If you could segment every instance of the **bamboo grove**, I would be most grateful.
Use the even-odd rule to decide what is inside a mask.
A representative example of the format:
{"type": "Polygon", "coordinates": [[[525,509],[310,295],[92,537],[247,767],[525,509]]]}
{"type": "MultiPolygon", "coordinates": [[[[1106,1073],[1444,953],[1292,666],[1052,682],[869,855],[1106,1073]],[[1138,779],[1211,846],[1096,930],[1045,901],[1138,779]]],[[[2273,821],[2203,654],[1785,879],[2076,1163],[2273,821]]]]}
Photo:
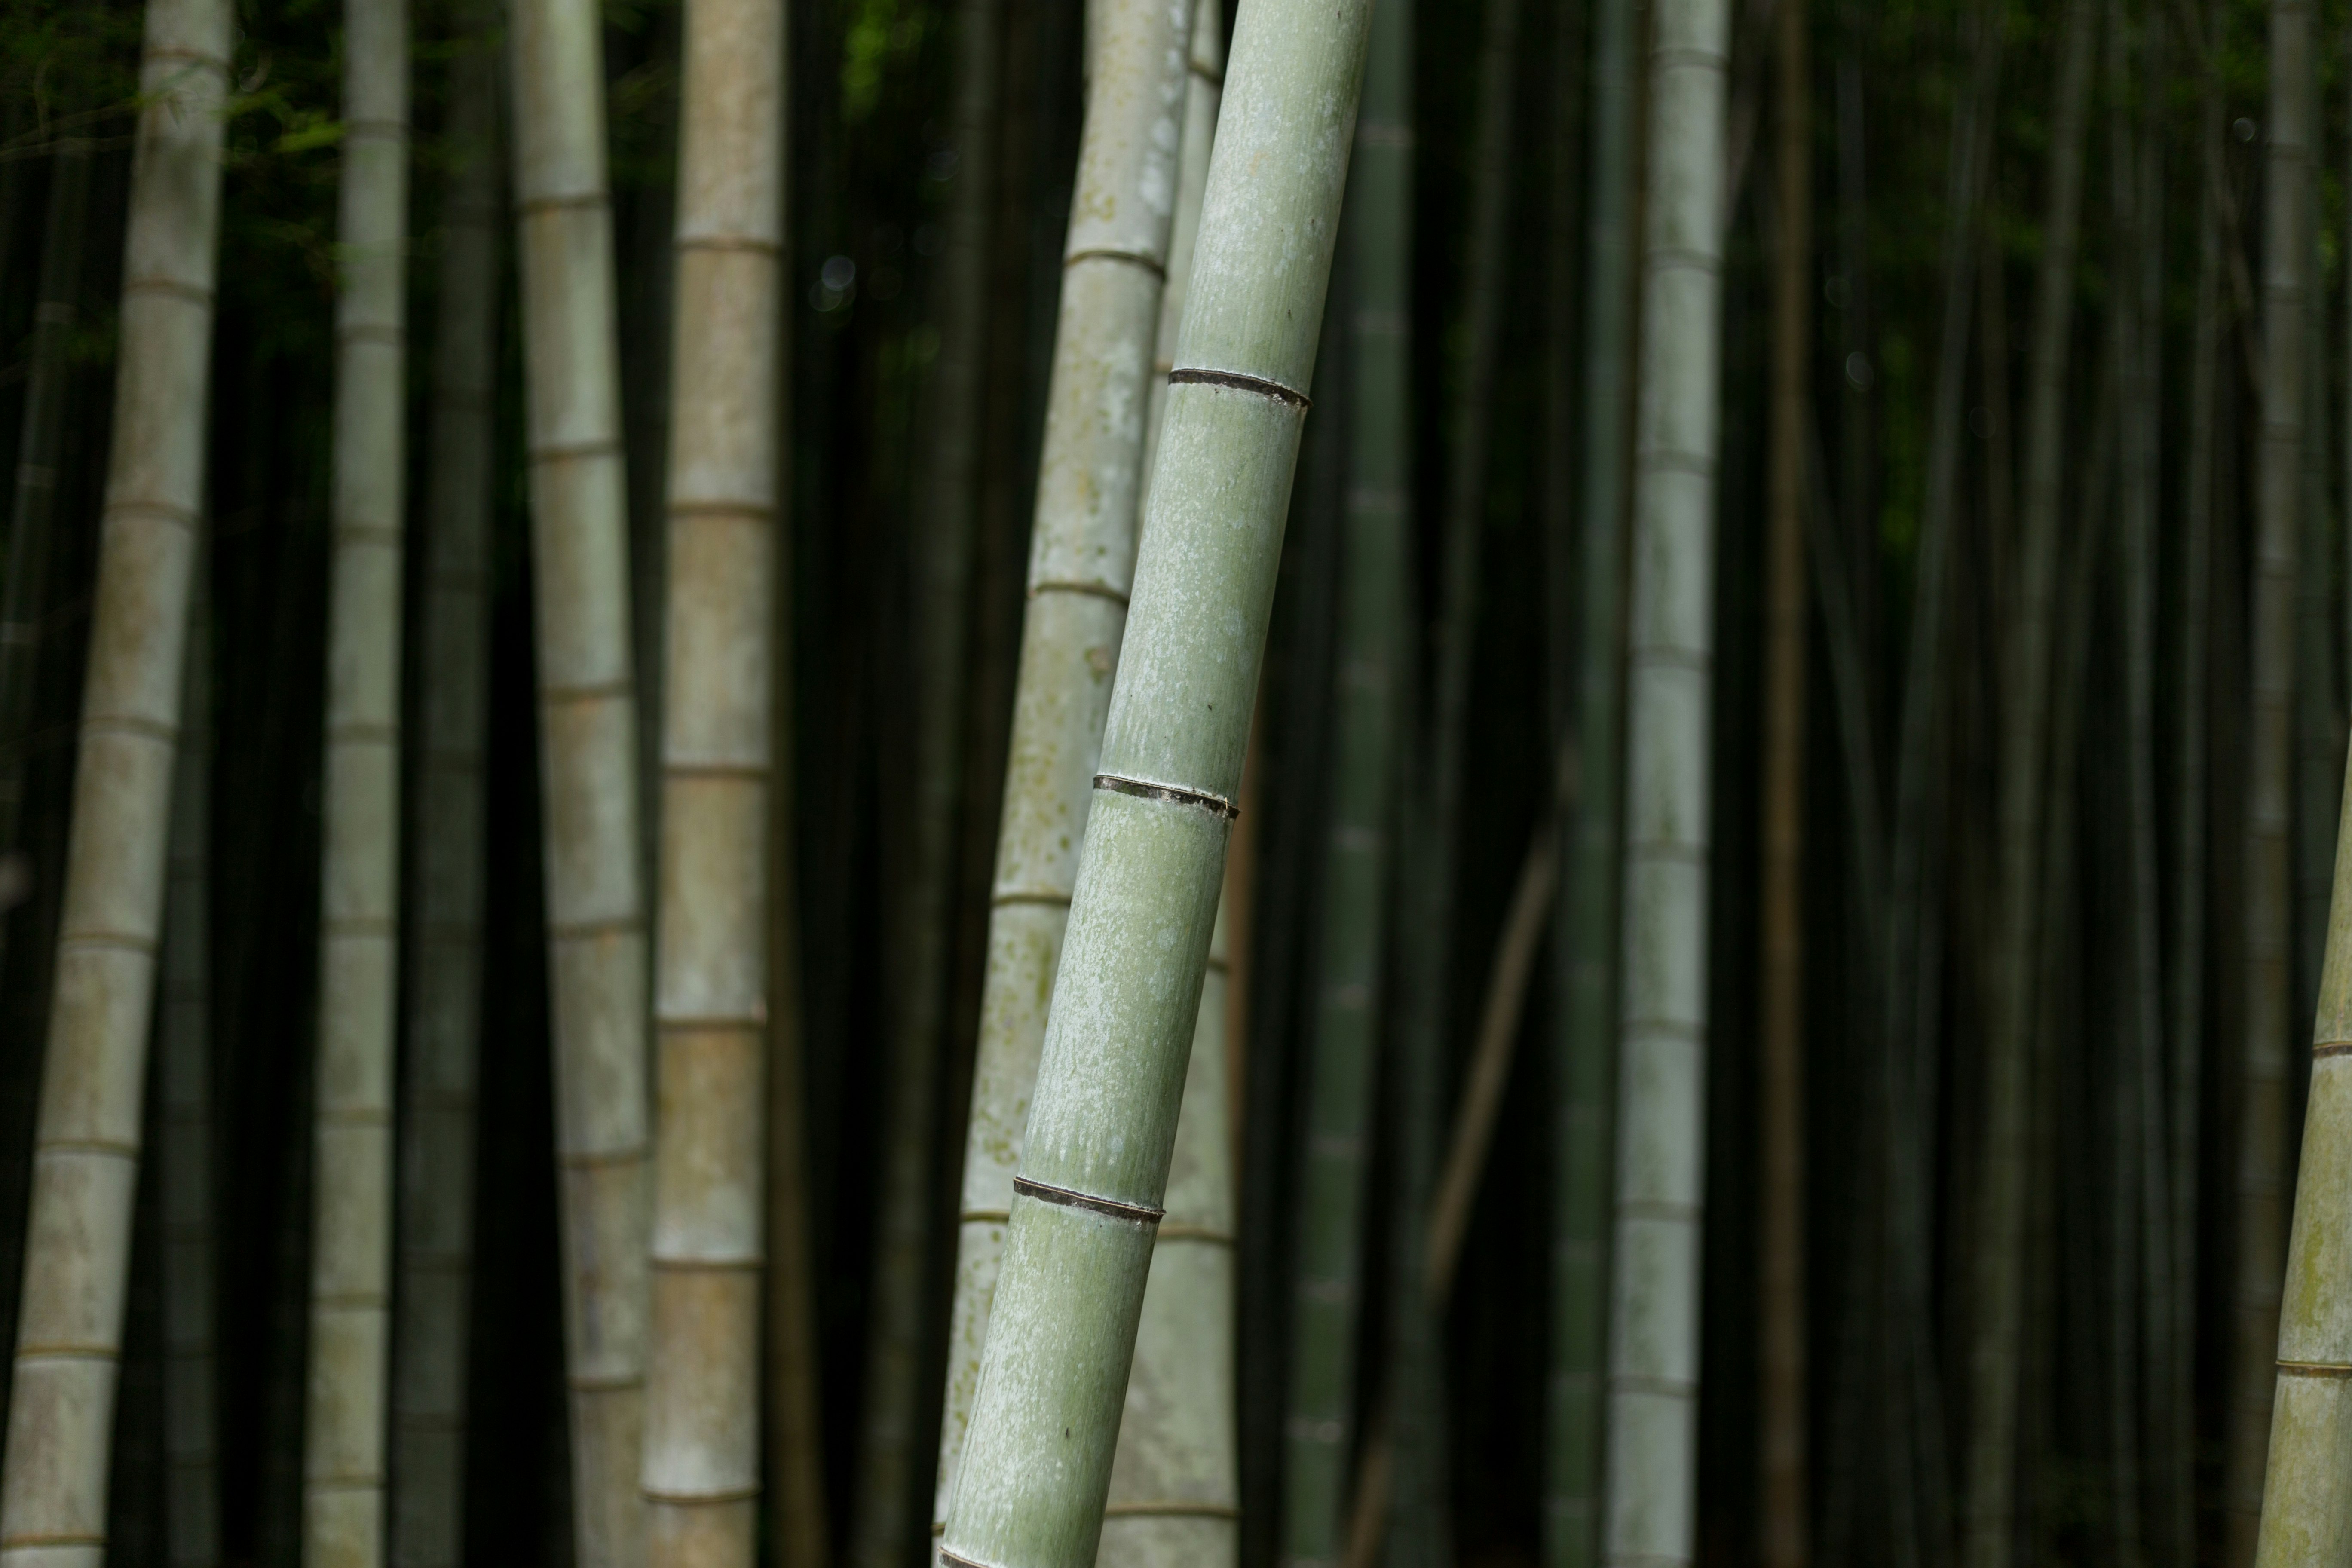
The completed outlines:
{"type": "Polygon", "coordinates": [[[0,1567],[1161,1568],[2305,1566],[2352,1557],[2352,0],[92,0],[0,1],[0,1567]]]}

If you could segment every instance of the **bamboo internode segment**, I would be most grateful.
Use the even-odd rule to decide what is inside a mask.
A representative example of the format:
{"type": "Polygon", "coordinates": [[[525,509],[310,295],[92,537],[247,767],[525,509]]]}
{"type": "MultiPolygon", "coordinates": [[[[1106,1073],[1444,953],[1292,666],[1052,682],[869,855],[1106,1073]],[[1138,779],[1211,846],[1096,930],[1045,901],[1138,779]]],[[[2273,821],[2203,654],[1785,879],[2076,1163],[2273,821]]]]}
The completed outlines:
{"type": "Polygon", "coordinates": [[[0,1563],[41,1568],[100,1568],[105,1554],[108,1478],[158,931],[163,912],[169,802],[181,706],[195,517],[202,504],[205,399],[214,322],[223,124],[233,13],[220,0],[153,0],[145,12],[139,115],[129,193],[113,422],[51,1008],[39,1109],[5,1462],[0,1464],[0,1563]]]}
{"type": "Polygon", "coordinates": [[[762,0],[688,0],[685,14],[670,458],[667,638],[656,973],[657,1089],[650,1318],[643,1461],[649,1563],[697,1568],[750,1568],[760,1486],[760,1305],[764,1245],[770,784],[775,601],[781,240],[783,208],[783,8],[762,0]]]}
{"type": "Polygon", "coordinates": [[[2289,1037],[2292,1032],[2292,793],[2298,521],[2305,432],[2310,203],[2312,7],[2308,0],[2275,0],[2270,8],[2270,66],[2262,284],[2263,374],[2255,491],[2259,515],[2253,548],[2247,710],[2242,1079],[2235,1194],[2235,1263],[2225,1478],[2226,1563],[2236,1568],[2253,1562],[2265,1512],[2263,1495],[2281,1325],[2280,1281],[2284,1270],[2289,1037]]]}
{"type": "Polygon", "coordinates": [[[394,1356],[390,1557],[394,1568],[452,1568],[461,1560],[464,1487],[485,884],[484,748],[487,743],[494,357],[498,336],[501,166],[498,150],[498,59],[477,11],[451,61],[447,135],[455,162],[444,205],[436,327],[428,503],[424,515],[417,788],[399,1151],[401,1215],[394,1356]]]}
{"type": "MultiPolygon", "coordinates": [[[[1025,1177],[1151,1207],[1164,1201],[1230,826],[1225,817],[1189,806],[1102,790],[1093,799],[1019,1167],[1025,1177]]],[[[1282,399],[1179,379],[1171,386],[1137,563],[1131,624],[1101,748],[1100,771],[1232,799],[1239,782],[1304,410],[1282,399]]],[[[1014,1568],[1091,1568],[1153,1250],[1141,1227],[1015,1195],[942,1552],[1014,1568]]],[[[1309,384],[1360,80],[1370,6],[1273,0],[1241,12],[1175,363],[1294,388],[1309,384]]],[[[1098,51],[1088,125],[1112,100],[1118,47],[1098,51]]]]}
{"type": "Polygon", "coordinates": [[[647,987],[624,468],[621,455],[613,247],[606,180],[600,11],[586,0],[519,0],[509,8],[520,273],[521,283],[544,817],[546,891],[572,1426],[575,1541],[583,1568],[634,1568],[645,1552],[640,1457],[647,1310],[647,987]]]}
{"type": "Polygon", "coordinates": [[[1691,1561],[1695,1547],[1699,1289],[1707,1013],[1708,792],[1715,507],[1719,393],[1724,99],[1729,7],[1723,0],[1668,0],[1654,11],[1642,279],[1643,327],[1635,426],[1627,668],[1625,826],[1617,1163],[1602,1562],[1652,1565],[1691,1561]]]}
{"type": "MultiPolygon", "coordinates": [[[[1092,68],[1057,318],[1000,833],[960,1208],[964,1213],[1017,1208],[1013,1190],[1082,844],[1097,794],[1093,785],[1131,585],[1152,362],[1179,187],[1192,0],[1108,0],[1087,53],[1092,68]],[[1102,251],[1151,258],[1158,268],[1138,268],[1102,251]]],[[[933,1520],[945,1521],[954,1497],[1008,1225],[968,1218],[960,1227],[933,1520]]],[[[1058,1208],[1080,1223],[1121,1226],[1121,1222],[1058,1208]]]]}

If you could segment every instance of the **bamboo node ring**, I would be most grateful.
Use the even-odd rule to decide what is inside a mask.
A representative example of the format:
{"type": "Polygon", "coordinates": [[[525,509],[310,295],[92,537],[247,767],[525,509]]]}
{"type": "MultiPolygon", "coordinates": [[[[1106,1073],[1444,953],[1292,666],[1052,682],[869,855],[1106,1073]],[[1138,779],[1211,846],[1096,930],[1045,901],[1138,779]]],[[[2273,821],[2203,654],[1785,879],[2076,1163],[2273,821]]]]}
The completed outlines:
{"type": "Polygon", "coordinates": [[[1156,1227],[1165,1212],[1159,1208],[1095,1195],[1016,1175],[1013,1184],[1015,1194],[1051,1204],[1091,1211],[1109,1217],[1156,1227]]]}
{"type": "Polygon", "coordinates": [[[1179,367],[1169,374],[1169,384],[1206,384],[1257,394],[1297,407],[1303,411],[1311,408],[1311,401],[1305,393],[1271,380],[1244,373],[1194,367],[1179,367]]]}
{"type": "Polygon", "coordinates": [[[2316,1060],[2352,1054],[2352,1041],[2329,1041],[2315,1045],[2312,1055],[2316,1060]]]}
{"type": "Polygon", "coordinates": [[[1164,282],[1167,269],[1162,262],[1148,254],[1113,247],[1094,247],[1069,252],[1063,260],[1065,270],[1084,261],[1101,259],[1127,263],[1145,270],[1164,282]]]}
{"type": "Polygon", "coordinates": [[[985,1563],[980,1560],[967,1557],[947,1547],[942,1543],[939,1548],[939,1555],[943,1563],[953,1564],[957,1568],[996,1568],[996,1565],[985,1563]]]}
{"type": "Polygon", "coordinates": [[[2294,1361],[2282,1359],[2276,1362],[2276,1370],[2283,1376],[2338,1379],[2352,1378],[2352,1364],[2294,1361]]]}
{"type": "Polygon", "coordinates": [[[1234,803],[1213,793],[1104,773],[1094,775],[1094,787],[1149,800],[1156,800],[1203,809],[1230,822],[1238,818],[1239,809],[1234,803]]]}

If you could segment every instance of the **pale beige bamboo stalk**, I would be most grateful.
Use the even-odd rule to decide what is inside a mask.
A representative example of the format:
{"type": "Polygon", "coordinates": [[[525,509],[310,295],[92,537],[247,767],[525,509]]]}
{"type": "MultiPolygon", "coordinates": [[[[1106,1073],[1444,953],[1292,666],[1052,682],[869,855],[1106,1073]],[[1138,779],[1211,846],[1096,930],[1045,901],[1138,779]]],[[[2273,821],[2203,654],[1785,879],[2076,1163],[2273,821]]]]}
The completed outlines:
{"type": "Polygon", "coordinates": [[[635,1568],[646,1550],[640,1463],[647,1307],[647,979],[624,465],[620,427],[612,226],[606,174],[600,8],[590,0],[513,0],[509,15],[532,534],[557,1152],[560,1172],[575,1543],[581,1568],[635,1568]]]}
{"type": "Polygon", "coordinates": [[[769,0],[688,0],[685,9],[669,461],[663,772],[656,945],[657,1108],[643,1470],[648,1563],[677,1568],[748,1568],[753,1559],[760,1485],[761,1294],[764,1238],[769,807],[778,503],[779,277],[782,220],[783,8],[769,0]]]}
{"type": "Polygon", "coordinates": [[[225,0],[153,0],[146,11],[126,230],[114,412],[43,1082],[35,1135],[32,1183],[5,1459],[0,1459],[0,1562],[15,1568],[99,1568],[104,1558],[108,1476],[159,928],[191,578],[203,489],[206,393],[215,313],[223,118],[234,13],[225,0]]]}
{"type": "Polygon", "coordinates": [[[307,1568],[371,1568],[383,1558],[392,1241],[392,1136],[399,899],[399,762],[404,451],[404,276],[409,91],[407,0],[346,0],[344,130],[339,234],[341,276],[336,326],[318,1016],[309,1356],[305,1425],[303,1556],[307,1568]]]}
{"type": "Polygon", "coordinates": [[[2258,453],[2246,759],[2243,1032],[2233,1236],[2234,1261],[2224,1486],[2226,1563],[2236,1568],[2253,1562],[2262,1515],[2286,1235],[2285,1183],[2288,1037],[2291,1030],[2291,806],[2298,515],[2304,435],[2308,235],[2311,10],[2309,0],[2273,0],[2270,12],[2270,100],[2264,201],[2262,427],[2258,453]]]}
{"type": "Polygon", "coordinates": [[[444,206],[435,337],[431,468],[424,519],[417,791],[400,1148],[400,1243],[394,1328],[390,1557],[396,1568],[451,1568],[461,1560],[485,876],[483,757],[487,730],[488,555],[499,226],[496,56],[478,20],[450,61],[447,140],[453,163],[444,206]]]}
{"type": "MultiPolygon", "coordinates": [[[[1166,283],[1162,292],[1144,438],[1141,492],[1147,493],[1154,468],[1175,351],[1188,287],[1222,89],[1224,55],[1223,19],[1218,4],[1196,4],[1192,26],[1175,207],[1170,237],[1166,283]]],[[[1236,833],[1247,832],[1236,822],[1236,833]]]]}
{"type": "Polygon", "coordinates": [[[1172,232],[1192,5],[1182,0],[1105,0],[1081,143],[1057,323],[992,906],[980,1035],[966,1145],[942,1426],[932,1514],[934,1545],[946,1519],[969,1419],[1053,986],[1082,844],[1133,572],[1150,376],[1172,232]]]}
{"type": "Polygon", "coordinates": [[[174,773],[165,900],[158,1070],[163,1286],[165,1513],[167,1558],[173,1568],[211,1568],[221,1557],[216,1415],[216,1241],[212,1127],[210,854],[212,632],[207,567],[200,550],[193,584],[184,680],[182,741],[174,773]]]}

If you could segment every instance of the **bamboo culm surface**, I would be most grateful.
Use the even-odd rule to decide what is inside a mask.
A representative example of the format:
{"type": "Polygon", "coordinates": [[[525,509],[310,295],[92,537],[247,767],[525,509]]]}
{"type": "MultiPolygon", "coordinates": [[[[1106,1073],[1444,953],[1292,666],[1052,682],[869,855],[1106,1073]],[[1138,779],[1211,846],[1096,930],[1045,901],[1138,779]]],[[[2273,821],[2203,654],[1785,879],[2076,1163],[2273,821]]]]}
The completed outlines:
{"type": "Polygon", "coordinates": [[[1028,589],[991,905],[980,1026],[960,1200],[959,1237],[933,1520],[943,1526],[958,1484],[1011,1207],[1079,858],[1132,578],[1150,379],[1173,226],[1188,78],[1191,0],[1121,0],[1102,9],[1067,237],[1029,563],[1028,589]]]}
{"type": "Polygon", "coordinates": [[[42,1568],[100,1568],[105,1556],[109,1458],[121,1345],[157,940],[162,921],[170,798],[181,710],[188,609],[203,483],[205,405],[215,315],[223,121],[234,15],[222,0],[152,0],[146,9],[117,339],[116,395],[40,1103],[5,1459],[0,1461],[0,1563],[42,1568]]]}
{"type": "Polygon", "coordinates": [[[760,1485],[760,1394],[768,1003],[768,854],[778,535],[779,329],[783,203],[783,13],[757,0],[689,0],[685,15],[669,462],[663,767],[656,994],[658,1110],[653,1200],[650,1320],[643,1461],[648,1563],[658,1568],[750,1568],[754,1553],[760,1485]]]}
{"type": "Polygon", "coordinates": [[[1115,1438],[1171,1153],[1248,728],[1355,118],[1370,7],[1265,0],[1240,13],[1137,571],[1133,614],[1108,725],[1010,1217],[989,1336],[940,1553],[944,1562],[1017,1568],[1089,1568],[1096,1555],[1115,1438]]]}

